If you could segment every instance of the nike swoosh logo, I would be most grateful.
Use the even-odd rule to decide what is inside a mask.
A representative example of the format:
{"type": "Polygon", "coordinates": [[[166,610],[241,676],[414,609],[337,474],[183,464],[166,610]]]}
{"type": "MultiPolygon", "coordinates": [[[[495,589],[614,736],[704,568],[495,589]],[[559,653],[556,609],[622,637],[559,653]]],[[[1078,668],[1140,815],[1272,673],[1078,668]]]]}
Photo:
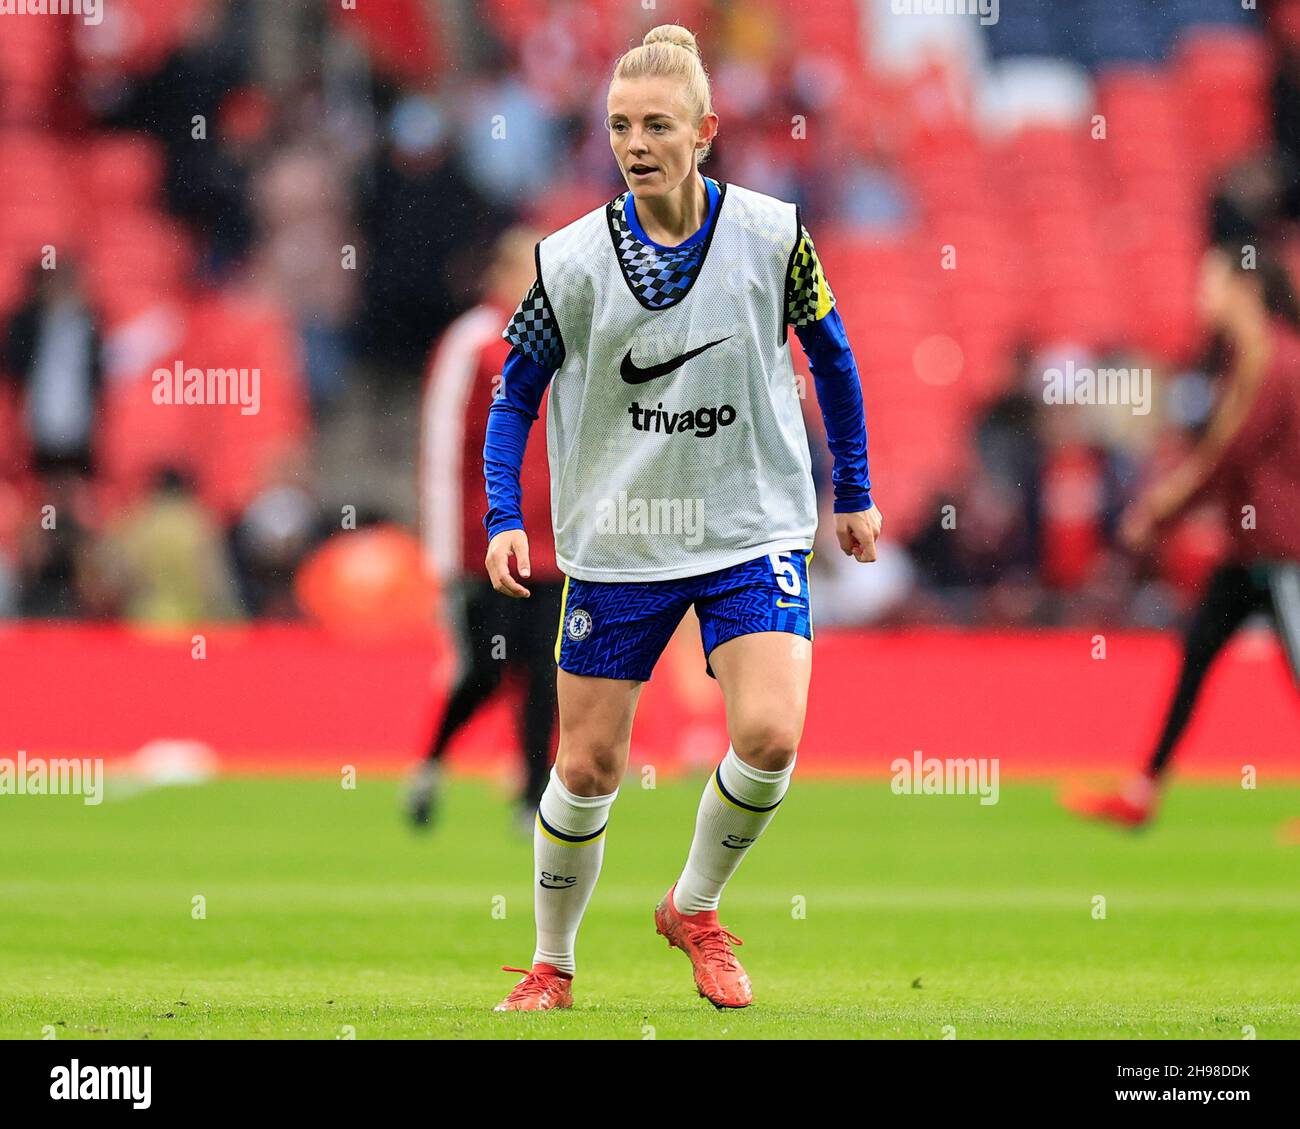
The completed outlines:
{"type": "Polygon", "coordinates": [[[778,608],[802,608],[804,604],[797,602],[792,603],[779,600],[775,602],[778,608]]]}
{"type": "Polygon", "coordinates": [[[623,380],[627,383],[635,385],[644,383],[666,375],[678,368],[687,361],[699,355],[708,349],[729,339],[732,335],[728,336],[692,350],[668,361],[643,368],[634,364],[632,360],[632,351],[630,347],[621,364],[620,373],[623,380]]]}
{"type": "Polygon", "coordinates": [[[721,845],[728,848],[735,849],[747,849],[751,844],[733,844],[724,841],[721,845]]]}

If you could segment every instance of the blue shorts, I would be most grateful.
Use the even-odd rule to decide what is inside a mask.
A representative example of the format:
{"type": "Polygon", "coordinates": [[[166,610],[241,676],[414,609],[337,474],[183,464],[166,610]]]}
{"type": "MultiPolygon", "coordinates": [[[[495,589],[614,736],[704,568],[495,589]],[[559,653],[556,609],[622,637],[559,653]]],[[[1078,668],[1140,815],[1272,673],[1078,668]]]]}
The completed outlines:
{"type": "Polygon", "coordinates": [[[714,676],[707,659],[715,647],[740,635],[775,631],[791,633],[812,640],[807,571],[813,550],[797,550],[770,554],[711,573],[673,580],[638,582],[592,582],[566,578],[556,645],[556,660],[559,668],[572,674],[646,681],[689,606],[695,605],[708,674],[714,676]]]}

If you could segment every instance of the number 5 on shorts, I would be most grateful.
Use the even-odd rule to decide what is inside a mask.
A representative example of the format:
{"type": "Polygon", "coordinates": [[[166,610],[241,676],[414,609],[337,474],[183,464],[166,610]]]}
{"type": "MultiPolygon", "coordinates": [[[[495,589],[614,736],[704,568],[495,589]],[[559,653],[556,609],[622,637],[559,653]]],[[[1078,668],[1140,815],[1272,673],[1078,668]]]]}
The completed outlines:
{"type": "Polygon", "coordinates": [[[796,596],[800,595],[801,589],[800,578],[796,567],[793,562],[783,559],[787,554],[781,553],[770,553],[769,557],[778,585],[782,591],[789,595],[796,596]]]}

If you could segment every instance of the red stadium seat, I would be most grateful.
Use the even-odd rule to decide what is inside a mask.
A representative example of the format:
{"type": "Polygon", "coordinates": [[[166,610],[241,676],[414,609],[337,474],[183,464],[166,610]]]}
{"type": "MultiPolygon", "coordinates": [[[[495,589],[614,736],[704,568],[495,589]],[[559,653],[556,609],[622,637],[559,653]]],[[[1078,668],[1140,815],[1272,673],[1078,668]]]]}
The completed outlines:
{"type": "Polygon", "coordinates": [[[4,32],[0,36],[0,125],[34,125],[46,120],[60,89],[62,75],[65,71],[68,46],[68,21],[45,18],[21,18],[11,15],[3,19],[4,32]]]}
{"type": "Polygon", "coordinates": [[[442,54],[433,13],[419,0],[387,0],[383,6],[359,4],[352,11],[331,5],[329,9],[339,30],[355,37],[367,51],[376,67],[387,74],[413,82],[424,82],[441,70],[442,54]]]}
{"type": "Polygon", "coordinates": [[[37,133],[7,131],[0,134],[0,167],[6,171],[5,191],[0,198],[0,240],[6,244],[10,253],[17,253],[28,263],[37,256],[44,245],[50,244],[60,251],[69,249],[80,233],[82,209],[75,191],[72,150],[60,142],[37,133]]]}
{"type": "Polygon", "coordinates": [[[835,59],[842,68],[850,89],[854,88],[865,69],[864,62],[861,7],[853,0],[801,0],[798,6],[798,15],[787,28],[802,52],[815,52],[835,59]]]}
{"type": "Polygon", "coordinates": [[[176,223],[143,211],[101,215],[99,224],[87,246],[92,294],[110,327],[132,317],[160,300],[183,300],[189,283],[194,253],[187,233],[176,223]]]}
{"type": "Polygon", "coordinates": [[[520,43],[547,15],[546,6],[531,0],[483,0],[483,16],[496,34],[512,45],[520,43]]]}
{"type": "Polygon", "coordinates": [[[5,198],[10,201],[34,204],[46,203],[58,193],[69,194],[75,167],[75,148],[49,135],[32,130],[6,130],[0,133],[0,165],[6,176],[5,198]]]}
{"type": "Polygon", "coordinates": [[[1261,36],[1249,32],[1216,28],[1197,28],[1180,42],[1175,58],[1175,78],[1186,127],[1187,140],[1203,174],[1210,175],[1266,146],[1270,142],[1268,86],[1271,71],[1266,44],[1261,36]]]}
{"type": "Polygon", "coordinates": [[[84,160],[83,173],[95,208],[100,211],[146,207],[157,204],[164,176],[164,155],[161,145],[156,139],[144,134],[116,133],[98,138],[92,143],[84,160]]]}

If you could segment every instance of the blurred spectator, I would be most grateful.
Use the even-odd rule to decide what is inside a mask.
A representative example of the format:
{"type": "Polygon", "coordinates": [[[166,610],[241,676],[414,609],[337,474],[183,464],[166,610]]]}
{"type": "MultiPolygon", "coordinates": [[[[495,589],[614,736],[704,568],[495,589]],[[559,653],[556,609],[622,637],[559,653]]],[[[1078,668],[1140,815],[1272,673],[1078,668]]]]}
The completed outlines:
{"type": "Polygon", "coordinates": [[[97,321],[83,293],[77,264],[66,255],[58,269],[45,270],[38,264],[30,271],[30,297],[10,319],[5,335],[3,366],[16,382],[21,398],[33,456],[33,469],[39,474],[54,470],[66,470],[87,476],[93,469],[93,446],[103,378],[102,345],[97,321]]]}
{"type": "Polygon", "coordinates": [[[306,485],[307,471],[296,456],[288,456],[273,470],[265,487],[248,506],[231,532],[230,547],[242,600],[250,615],[263,618],[292,619],[298,614],[292,585],[295,571],[312,547],[328,533],[322,530],[323,516],[316,498],[306,485]]]}
{"type": "Polygon", "coordinates": [[[108,125],[156,134],[167,153],[166,201],[171,213],[187,221],[205,244],[208,269],[216,275],[245,254],[252,238],[248,180],[263,127],[259,92],[245,86],[253,54],[250,39],[253,22],[248,2],[201,3],[182,25],[182,40],[158,70],[141,79],[124,81],[107,101],[101,120],[108,125]]]}
{"type": "Polygon", "coordinates": [[[341,392],[352,361],[352,325],[355,317],[357,269],[344,266],[345,247],[352,246],[354,259],[361,253],[349,220],[350,200],[337,175],[338,155],[305,145],[273,155],[256,179],[256,201],[261,238],[254,264],[257,276],[295,320],[301,341],[311,403],[318,410],[332,403],[341,392]]]}
{"type": "Polygon", "coordinates": [[[27,618],[75,618],[96,613],[95,601],[87,599],[87,583],[97,543],[97,529],[90,485],[75,469],[53,469],[28,493],[28,507],[38,511],[40,520],[24,522],[20,535],[16,572],[18,614],[27,618]]]}
{"type": "Polygon", "coordinates": [[[1229,170],[1211,201],[1211,240],[1218,242],[1233,242],[1241,246],[1257,244],[1275,231],[1284,205],[1286,170],[1281,158],[1268,153],[1243,162],[1229,170]]]}
{"type": "Polygon", "coordinates": [[[976,459],[970,473],[950,492],[933,499],[928,511],[932,518],[909,546],[922,576],[942,592],[954,618],[975,623],[985,616],[987,600],[999,604],[997,589],[1017,589],[1022,595],[1011,602],[1026,619],[1040,613],[1041,598],[1024,599],[1027,585],[1036,586],[1041,550],[1044,457],[1041,413],[1044,407],[1032,374],[1036,366],[1032,352],[1023,344],[1018,352],[1011,390],[994,400],[972,426],[976,459]]]}
{"type": "Polygon", "coordinates": [[[463,170],[446,107],[432,97],[412,92],[398,98],[387,121],[388,143],[381,156],[374,190],[364,212],[371,243],[365,274],[365,309],[362,317],[372,358],[415,377],[433,338],[461,310],[467,307],[483,267],[480,250],[504,224],[504,216],[484,200],[463,170]]]}
{"type": "Polygon", "coordinates": [[[556,178],[555,155],[566,151],[568,145],[561,145],[561,123],[554,120],[513,69],[499,47],[488,54],[487,63],[481,73],[456,88],[454,110],[463,141],[465,167],[477,190],[495,206],[509,210],[520,210],[537,191],[556,178]]]}
{"type": "Polygon", "coordinates": [[[191,484],[181,471],[168,467],[157,470],[151,495],[113,525],[100,547],[99,581],[117,597],[121,615],[134,623],[164,626],[177,626],[242,618],[234,577],[220,530],[196,498],[191,484]]]}
{"type": "Polygon", "coordinates": [[[1038,417],[1043,402],[1027,391],[1015,389],[994,401],[976,423],[974,441],[982,466],[1001,488],[1015,499],[1019,526],[1024,532],[1015,544],[1004,545],[1003,561],[1007,566],[1032,572],[1039,566],[1042,516],[1041,484],[1044,460],[1038,417]]]}

